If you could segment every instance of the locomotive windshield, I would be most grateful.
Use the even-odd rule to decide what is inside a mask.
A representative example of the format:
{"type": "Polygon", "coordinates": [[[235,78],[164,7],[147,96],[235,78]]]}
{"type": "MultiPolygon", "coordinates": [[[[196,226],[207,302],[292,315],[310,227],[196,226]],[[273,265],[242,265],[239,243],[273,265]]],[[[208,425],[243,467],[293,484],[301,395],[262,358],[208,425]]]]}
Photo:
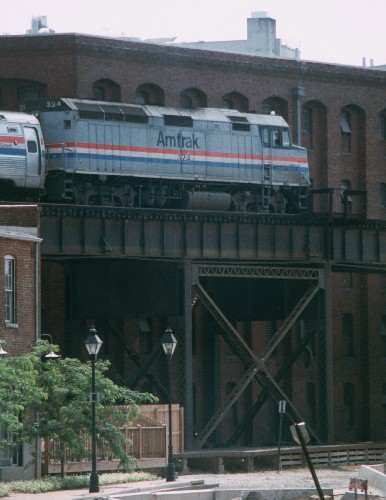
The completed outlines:
{"type": "Polygon", "coordinates": [[[283,148],[287,148],[291,147],[291,143],[290,138],[289,131],[285,129],[281,129],[263,128],[262,133],[262,141],[264,147],[283,148]]]}

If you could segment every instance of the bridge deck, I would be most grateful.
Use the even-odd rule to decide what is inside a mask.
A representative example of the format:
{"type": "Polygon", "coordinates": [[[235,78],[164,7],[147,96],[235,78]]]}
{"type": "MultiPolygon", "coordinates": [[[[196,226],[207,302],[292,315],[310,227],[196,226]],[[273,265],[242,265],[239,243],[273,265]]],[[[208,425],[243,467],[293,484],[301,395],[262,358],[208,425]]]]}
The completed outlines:
{"type": "Polygon", "coordinates": [[[228,212],[204,212],[116,208],[42,204],[41,209],[41,231],[43,239],[42,250],[43,256],[90,257],[98,256],[111,257],[178,259],[219,259],[225,261],[278,261],[304,263],[324,263],[374,266],[386,264],[386,224],[381,221],[371,221],[351,220],[319,214],[314,216],[301,215],[247,214],[228,212]]]}

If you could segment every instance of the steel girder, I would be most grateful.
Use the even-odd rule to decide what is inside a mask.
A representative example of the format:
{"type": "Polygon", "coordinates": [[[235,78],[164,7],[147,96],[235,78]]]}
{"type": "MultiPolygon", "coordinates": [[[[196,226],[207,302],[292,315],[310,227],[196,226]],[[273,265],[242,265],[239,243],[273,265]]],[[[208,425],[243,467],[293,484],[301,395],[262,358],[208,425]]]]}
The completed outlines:
{"type": "MultiPolygon", "coordinates": [[[[262,266],[243,266],[199,265],[197,271],[197,276],[207,276],[265,278],[280,278],[318,280],[308,288],[280,327],[274,334],[263,356],[258,356],[252,351],[226,317],[198,281],[193,284],[195,300],[198,298],[220,326],[225,339],[247,368],[236,386],[198,434],[194,445],[201,448],[220,423],[232,406],[240,397],[253,379],[257,380],[265,392],[269,394],[275,401],[286,400],[289,418],[293,421],[299,421],[303,419],[290,400],[281,389],[276,378],[270,375],[265,364],[268,359],[286,335],[295,322],[322,287],[321,270],[262,266]]],[[[310,433],[316,441],[320,442],[319,438],[311,428],[310,433]]]]}

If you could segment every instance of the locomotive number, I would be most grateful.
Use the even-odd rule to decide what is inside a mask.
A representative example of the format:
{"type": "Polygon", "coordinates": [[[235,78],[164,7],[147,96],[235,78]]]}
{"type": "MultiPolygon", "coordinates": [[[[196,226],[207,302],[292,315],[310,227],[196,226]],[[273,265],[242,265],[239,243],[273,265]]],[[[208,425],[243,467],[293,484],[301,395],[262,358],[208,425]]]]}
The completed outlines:
{"type": "Polygon", "coordinates": [[[47,101],[46,102],[46,108],[49,109],[54,109],[60,107],[61,107],[61,101],[59,100],[49,100],[47,101]]]}
{"type": "Polygon", "coordinates": [[[189,154],[179,154],[177,155],[180,161],[190,161],[191,158],[189,154]]]}

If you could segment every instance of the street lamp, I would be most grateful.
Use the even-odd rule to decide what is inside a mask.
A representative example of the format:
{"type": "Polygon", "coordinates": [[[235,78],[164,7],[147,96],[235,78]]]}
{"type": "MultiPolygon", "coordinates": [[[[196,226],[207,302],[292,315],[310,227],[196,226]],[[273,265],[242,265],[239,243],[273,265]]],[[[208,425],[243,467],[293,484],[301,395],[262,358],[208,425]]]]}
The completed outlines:
{"type": "Polygon", "coordinates": [[[95,364],[97,357],[97,355],[103,342],[99,337],[94,326],[89,329],[89,334],[84,342],[92,362],[92,374],[91,397],[92,419],[92,448],[91,452],[92,458],[92,469],[90,477],[89,493],[99,492],[99,478],[97,472],[96,440],[96,408],[97,396],[95,388],[95,364]]]}
{"type": "Polygon", "coordinates": [[[166,481],[176,481],[175,468],[173,461],[172,434],[172,422],[171,399],[171,359],[175,349],[177,342],[170,327],[168,327],[165,332],[162,338],[161,342],[166,355],[168,360],[168,397],[169,419],[169,434],[168,457],[168,463],[167,468],[166,481]]]}
{"type": "MultiPolygon", "coordinates": [[[[51,360],[60,358],[61,357],[52,350],[49,353],[44,356],[44,359],[47,360],[51,360]]],[[[52,344],[52,338],[50,334],[41,334],[41,338],[45,337],[49,337],[50,341],[50,344],[52,344]]]]}

